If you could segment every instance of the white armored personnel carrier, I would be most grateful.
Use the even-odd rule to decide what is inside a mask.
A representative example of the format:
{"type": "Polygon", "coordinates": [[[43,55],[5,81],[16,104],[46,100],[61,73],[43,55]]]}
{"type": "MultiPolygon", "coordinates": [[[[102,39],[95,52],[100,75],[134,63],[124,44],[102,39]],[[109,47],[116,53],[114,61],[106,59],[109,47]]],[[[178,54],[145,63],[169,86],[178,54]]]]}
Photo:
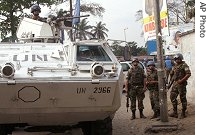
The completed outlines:
{"type": "Polygon", "coordinates": [[[5,135],[12,132],[15,127],[24,127],[25,131],[50,130],[53,132],[57,127],[62,127],[61,129],[68,127],[80,127],[85,135],[112,135],[112,119],[115,113],[121,105],[121,92],[123,85],[123,74],[121,66],[105,41],[92,40],[71,42],[67,37],[61,44],[60,39],[59,32],[62,28],[65,32],[69,28],[65,26],[61,18],[59,27],[55,27],[54,22],[47,23],[34,20],[27,18],[23,18],[20,23],[17,32],[17,36],[20,42],[14,43],[1,43],[0,46],[0,135],[5,135]]]}

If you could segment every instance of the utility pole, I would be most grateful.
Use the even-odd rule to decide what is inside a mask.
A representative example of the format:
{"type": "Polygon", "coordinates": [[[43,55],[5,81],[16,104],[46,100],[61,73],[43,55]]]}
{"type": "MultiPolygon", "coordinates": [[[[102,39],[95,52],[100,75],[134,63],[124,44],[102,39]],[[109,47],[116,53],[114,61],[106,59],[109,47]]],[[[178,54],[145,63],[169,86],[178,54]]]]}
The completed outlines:
{"type": "Polygon", "coordinates": [[[159,0],[154,0],[155,9],[154,13],[155,19],[156,37],[157,47],[157,56],[158,68],[157,66],[158,74],[158,79],[159,91],[160,113],[160,117],[162,122],[168,122],[168,114],[167,97],[166,86],[165,79],[164,66],[165,68],[163,57],[163,52],[162,37],[161,28],[160,15],[159,0]]]}
{"type": "MultiPolygon", "coordinates": [[[[72,6],[72,0],[69,0],[70,4],[70,17],[74,16],[72,14],[73,11],[72,6]]],[[[73,33],[71,28],[70,30],[70,38],[72,42],[73,40],[73,33]]]]}
{"type": "Polygon", "coordinates": [[[124,35],[125,45],[126,47],[126,30],[129,28],[124,28],[124,35]]]}
{"type": "Polygon", "coordinates": [[[124,28],[124,36],[125,44],[124,55],[124,59],[127,61],[131,59],[130,45],[129,47],[126,40],[126,30],[129,28],[124,28]]]}

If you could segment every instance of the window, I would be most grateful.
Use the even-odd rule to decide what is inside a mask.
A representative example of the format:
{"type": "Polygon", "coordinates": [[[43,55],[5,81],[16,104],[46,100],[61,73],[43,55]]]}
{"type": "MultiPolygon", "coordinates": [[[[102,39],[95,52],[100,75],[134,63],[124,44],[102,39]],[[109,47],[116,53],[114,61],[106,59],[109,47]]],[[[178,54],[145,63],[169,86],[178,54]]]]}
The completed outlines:
{"type": "Polygon", "coordinates": [[[89,45],[78,45],[77,48],[77,60],[80,61],[111,61],[110,57],[108,55],[102,47],[103,46],[89,45]]]}
{"type": "Polygon", "coordinates": [[[126,63],[121,63],[123,71],[128,71],[130,68],[128,64],[126,63]]]}

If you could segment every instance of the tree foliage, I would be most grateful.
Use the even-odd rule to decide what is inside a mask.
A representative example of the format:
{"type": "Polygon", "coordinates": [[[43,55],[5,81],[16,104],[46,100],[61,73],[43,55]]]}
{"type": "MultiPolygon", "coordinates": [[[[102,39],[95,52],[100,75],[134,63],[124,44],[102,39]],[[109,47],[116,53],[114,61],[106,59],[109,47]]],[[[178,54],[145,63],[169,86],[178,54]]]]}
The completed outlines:
{"type": "Polygon", "coordinates": [[[103,16],[103,12],[104,14],[105,10],[100,4],[94,3],[89,3],[85,4],[81,4],[80,8],[81,12],[84,12],[89,13],[94,16],[104,17],[103,16]]]}
{"type": "Polygon", "coordinates": [[[112,52],[117,56],[123,56],[124,54],[124,47],[119,45],[121,44],[121,42],[115,41],[114,41],[111,46],[112,52]]]}
{"type": "MultiPolygon", "coordinates": [[[[105,12],[105,10],[100,4],[96,3],[81,3],[80,10],[80,12],[90,13],[91,15],[96,16],[102,17],[104,12],[105,12]]],[[[69,3],[69,0],[57,0],[61,3],[66,2],[68,1],[69,3]]],[[[71,0],[70,0],[71,3],[73,1],[71,0]]]]}
{"type": "MultiPolygon", "coordinates": [[[[14,1],[10,0],[1,0],[0,3],[0,12],[1,18],[6,18],[0,22],[0,24],[1,38],[3,39],[9,34],[11,34],[12,40],[13,42],[16,38],[16,31],[19,23],[20,17],[24,15],[23,10],[25,9],[29,9],[32,5],[36,3],[36,4],[49,6],[54,4],[58,4],[64,2],[70,1],[66,0],[18,0],[14,1]]],[[[92,15],[102,17],[102,15],[105,11],[105,10],[100,4],[94,3],[90,3],[86,4],[81,4],[81,12],[86,12],[91,14],[92,15]]],[[[62,9],[59,11],[57,11],[57,15],[58,15],[62,16],[62,14],[68,12],[69,14],[69,11],[66,11],[62,9]]]]}
{"type": "Polygon", "coordinates": [[[101,22],[100,20],[100,22],[95,25],[97,26],[93,26],[93,29],[91,31],[93,34],[95,38],[99,39],[103,39],[104,41],[105,37],[107,37],[109,36],[105,33],[109,31],[105,26],[106,26],[106,24],[101,22]]]}
{"type": "Polygon", "coordinates": [[[193,19],[191,18],[195,17],[195,0],[190,0],[186,3],[187,9],[188,12],[187,13],[188,18],[193,19]]]}
{"type": "Polygon", "coordinates": [[[35,3],[45,5],[50,5],[56,2],[56,0],[14,0],[16,1],[10,0],[1,0],[0,3],[0,14],[2,18],[5,18],[0,23],[1,38],[5,38],[10,32],[12,36],[12,41],[14,41],[16,37],[16,32],[19,21],[19,19],[23,14],[23,9],[25,9],[29,8],[35,3]]]}
{"type": "Polygon", "coordinates": [[[169,16],[169,24],[172,25],[178,25],[180,23],[186,23],[190,22],[190,18],[191,20],[194,16],[195,18],[195,0],[179,0],[175,1],[172,1],[168,3],[167,4],[169,16]]]}
{"type": "Polygon", "coordinates": [[[92,38],[93,36],[93,35],[90,31],[92,28],[92,26],[88,24],[89,22],[88,23],[87,18],[83,19],[82,19],[80,23],[75,27],[76,37],[80,39],[81,40],[85,40],[88,38],[86,37],[92,38]]]}
{"type": "MultiPolygon", "coordinates": [[[[195,0],[174,0],[172,1],[167,1],[168,13],[169,21],[169,25],[176,25],[180,23],[188,23],[194,16],[195,18],[195,0]]],[[[140,21],[140,22],[143,28],[143,22],[141,20],[143,19],[143,15],[142,10],[138,10],[136,13],[136,21],[140,21]]],[[[142,36],[143,34],[143,30],[141,34],[142,36]]]]}
{"type": "MultiPolygon", "coordinates": [[[[126,46],[127,45],[129,48],[130,46],[130,52],[132,56],[134,56],[147,55],[146,48],[144,47],[138,47],[137,43],[133,41],[134,42],[127,42],[126,46]]],[[[115,55],[118,56],[124,56],[124,54],[125,46],[123,46],[119,45],[123,42],[118,41],[114,41],[111,45],[112,50],[115,55]]]]}
{"type": "Polygon", "coordinates": [[[131,54],[132,56],[145,55],[146,55],[146,48],[140,47],[139,48],[137,43],[133,41],[134,42],[128,42],[128,44],[127,44],[130,48],[131,54]]]}

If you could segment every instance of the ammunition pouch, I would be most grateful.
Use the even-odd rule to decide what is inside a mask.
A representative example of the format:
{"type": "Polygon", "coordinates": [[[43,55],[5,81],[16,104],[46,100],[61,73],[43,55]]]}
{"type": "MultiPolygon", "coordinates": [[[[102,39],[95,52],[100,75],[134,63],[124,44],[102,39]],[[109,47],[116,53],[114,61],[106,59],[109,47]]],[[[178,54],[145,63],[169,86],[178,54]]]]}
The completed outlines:
{"type": "Polygon", "coordinates": [[[158,85],[154,85],[156,86],[147,86],[147,87],[149,91],[152,90],[158,91],[158,85]]]}

